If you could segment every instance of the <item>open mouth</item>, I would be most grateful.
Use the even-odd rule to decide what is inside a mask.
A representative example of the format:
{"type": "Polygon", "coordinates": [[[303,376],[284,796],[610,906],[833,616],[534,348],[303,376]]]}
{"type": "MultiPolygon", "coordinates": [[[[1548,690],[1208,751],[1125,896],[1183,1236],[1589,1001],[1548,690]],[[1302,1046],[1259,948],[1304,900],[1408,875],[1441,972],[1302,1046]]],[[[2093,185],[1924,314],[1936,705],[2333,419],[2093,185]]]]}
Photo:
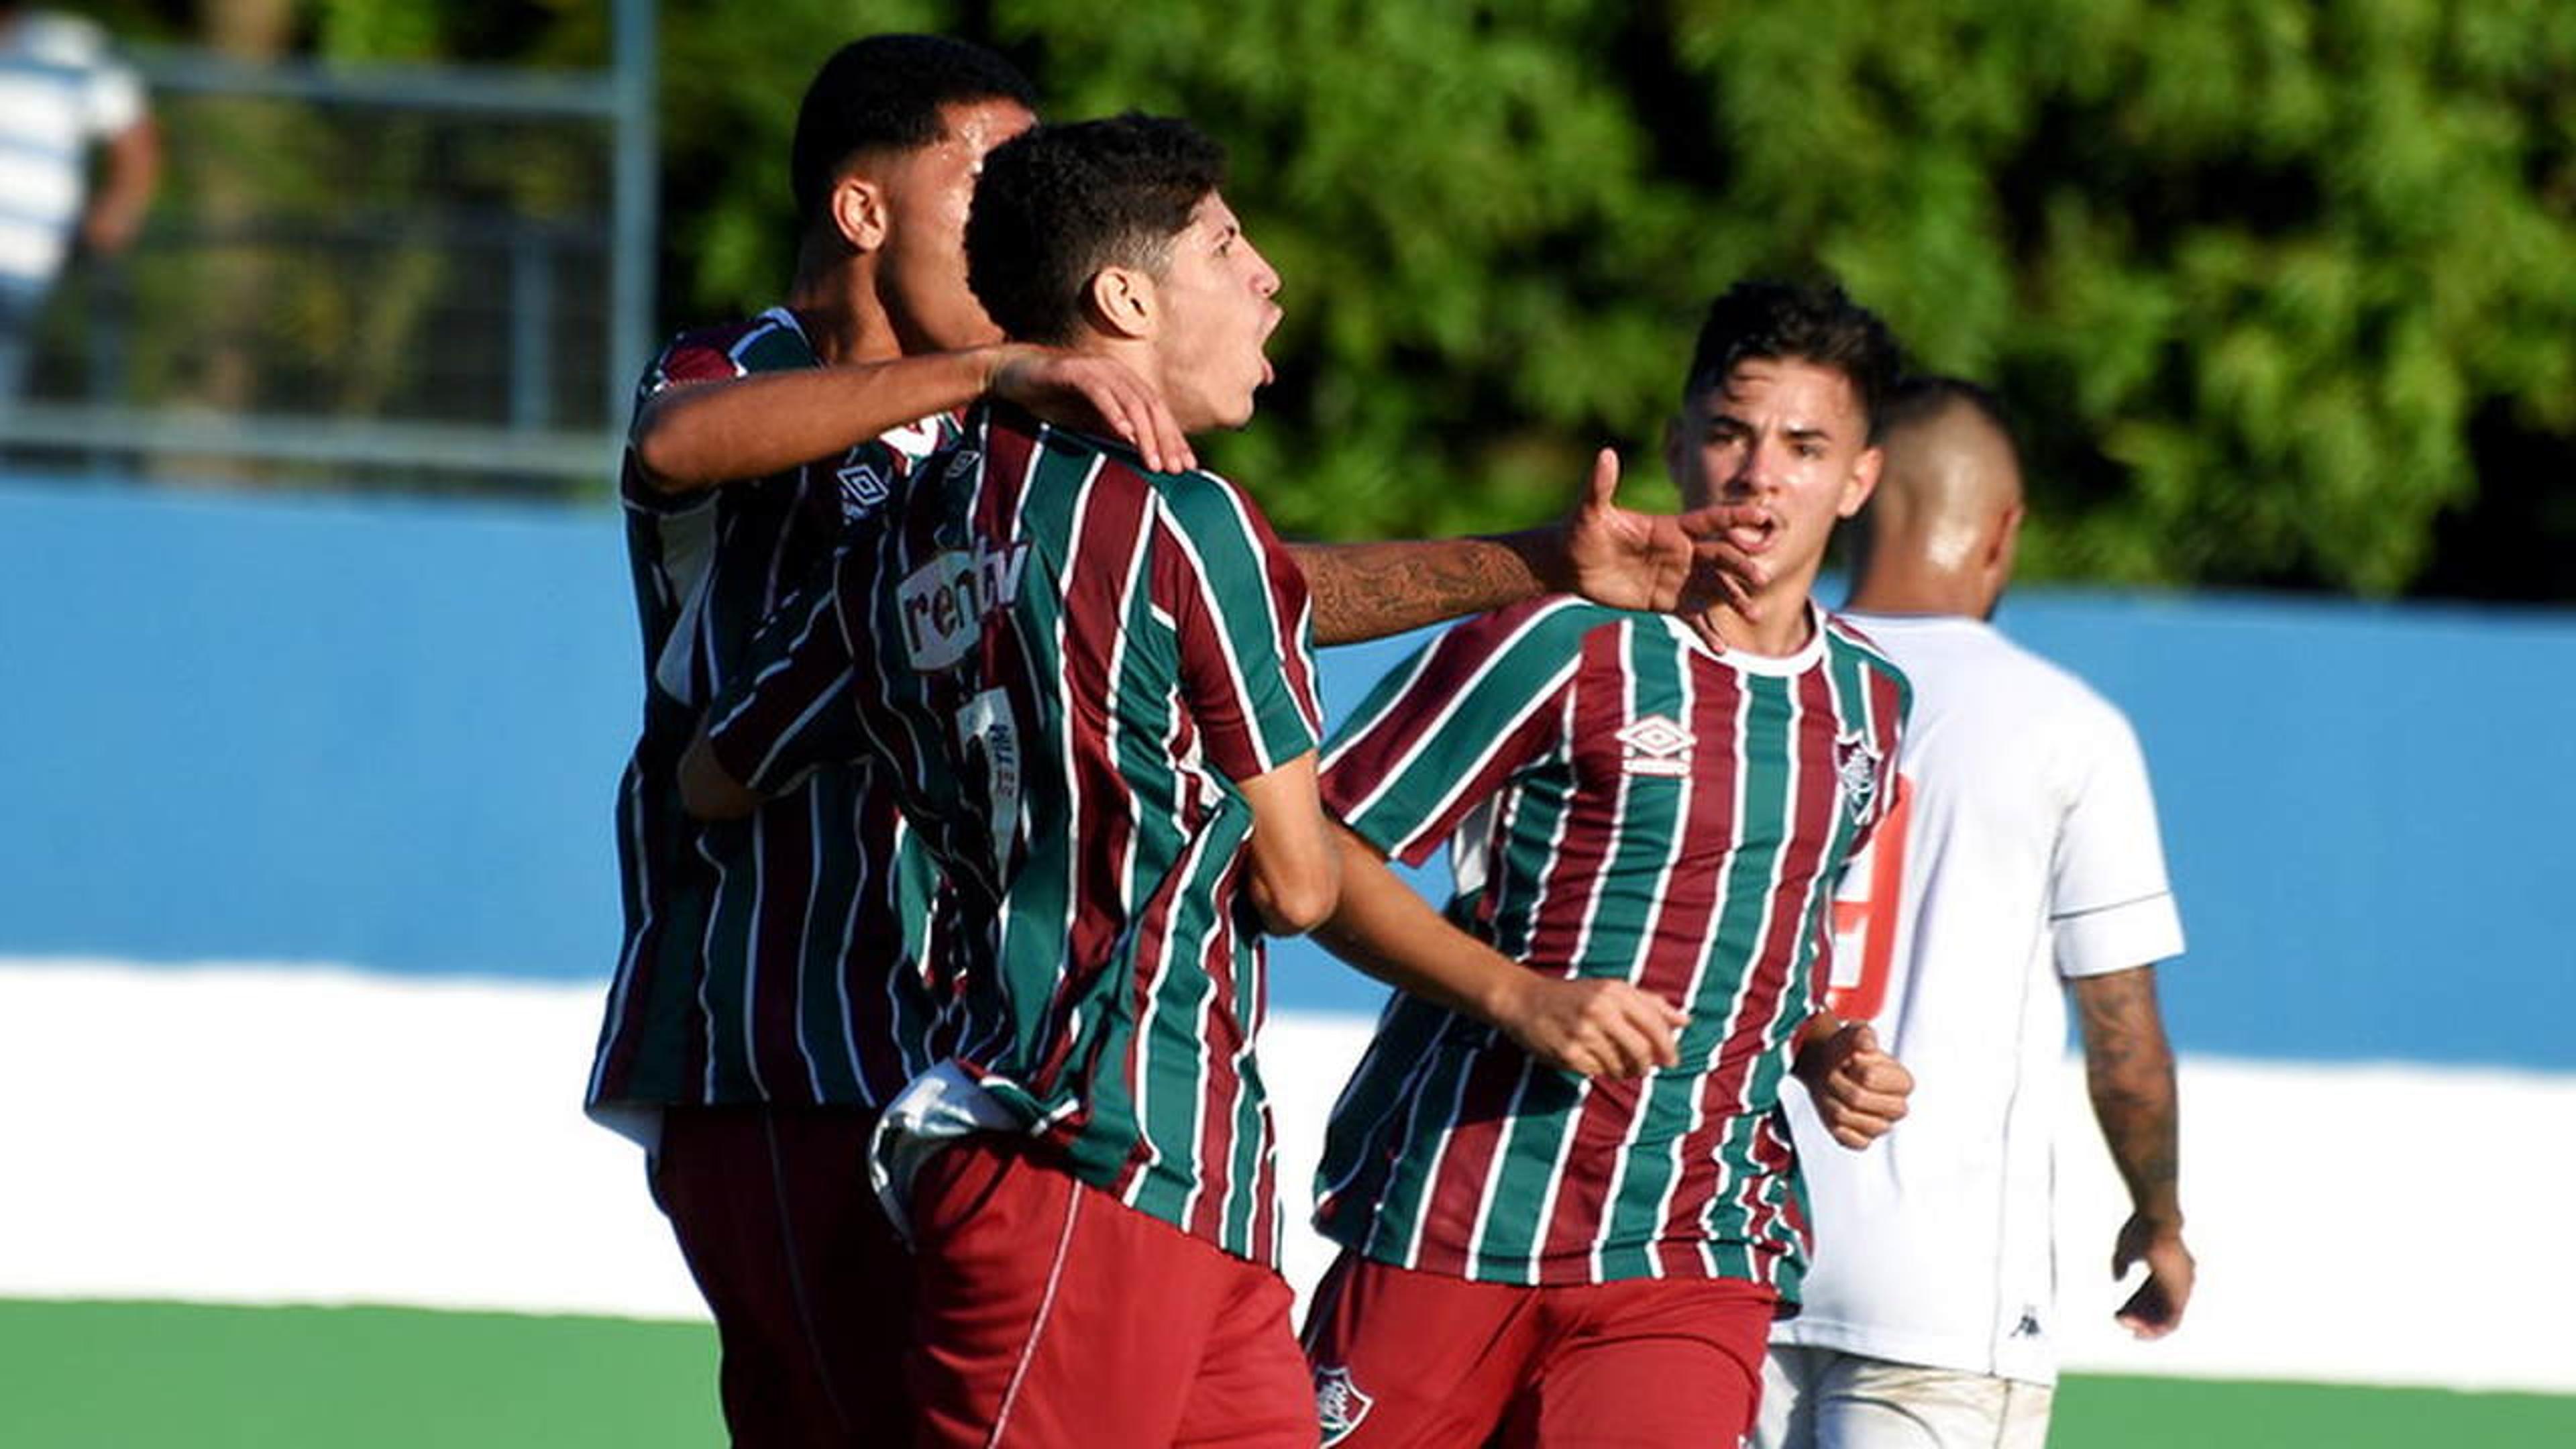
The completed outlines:
{"type": "Polygon", "coordinates": [[[1748,554],[1760,554],[1773,545],[1780,531],[1780,522],[1766,513],[1755,521],[1730,525],[1725,531],[1726,539],[1741,551],[1748,554]]]}

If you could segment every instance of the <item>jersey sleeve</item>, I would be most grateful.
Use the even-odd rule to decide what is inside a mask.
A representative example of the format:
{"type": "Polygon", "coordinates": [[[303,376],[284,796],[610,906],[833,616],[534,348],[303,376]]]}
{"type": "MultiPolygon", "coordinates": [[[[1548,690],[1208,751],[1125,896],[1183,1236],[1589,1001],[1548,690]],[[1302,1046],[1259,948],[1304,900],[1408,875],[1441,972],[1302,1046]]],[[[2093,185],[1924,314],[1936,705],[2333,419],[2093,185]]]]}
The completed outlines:
{"type": "Polygon", "coordinates": [[[1327,810],[1388,857],[1418,866],[1519,769],[1559,745],[1564,729],[1562,702],[1580,663],[1583,638],[1596,619],[1585,606],[1560,600],[1481,616],[1450,628],[1383,679],[1357,712],[1336,731],[1323,763],[1322,796],[1327,810]]]}
{"type": "MultiPolygon", "coordinates": [[[[761,372],[785,370],[812,365],[811,354],[794,333],[765,316],[750,324],[710,328],[678,334],[656,354],[636,386],[632,407],[637,418],[653,397],[678,386],[735,379],[761,372]]],[[[620,478],[621,493],[628,504],[655,513],[679,513],[710,506],[717,492],[711,488],[667,493],[649,483],[631,445],[626,452],[620,478]]]]}
{"type": "Polygon", "coordinates": [[[2050,883],[2050,912],[2058,970],[2066,978],[2096,975],[2150,964],[2181,953],[2184,939],[2167,875],[2145,763],[2132,728],[2118,713],[2104,706],[2088,734],[2089,745],[2059,834],[2050,883]]]}
{"type": "Polygon", "coordinates": [[[1242,781],[1265,773],[1317,747],[1322,729],[1311,641],[1311,608],[1304,574],[1258,509],[1235,485],[1212,474],[1195,473],[1167,480],[1160,490],[1152,561],[1154,602],[1173,622],[1180,694],[1200,733],[1206,758],[1226,778],[1242,781]]]}
{"type": "Polygon", "coordinates": [[[745,667],[709,713],[709,746],[728,774],[756,794],[773,795],[787,791],[815,768],[865,759],[868,745],[852,701],[854,662],[839,615],[844,556],[780,604],[755,638],[745,667]]]}

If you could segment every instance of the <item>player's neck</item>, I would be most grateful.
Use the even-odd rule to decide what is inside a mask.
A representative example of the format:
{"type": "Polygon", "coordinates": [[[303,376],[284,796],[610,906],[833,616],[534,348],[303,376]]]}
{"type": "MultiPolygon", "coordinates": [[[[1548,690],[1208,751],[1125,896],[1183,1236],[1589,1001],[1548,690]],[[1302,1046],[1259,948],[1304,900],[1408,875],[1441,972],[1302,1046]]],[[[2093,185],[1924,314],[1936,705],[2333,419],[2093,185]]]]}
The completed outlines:
{"type": "Polygon", "coordinates": [[[1784,658],[1798,654],[1813,640],[1817,626],[1809,581],[1801,580],[1793,587],[1768,589],[1752,600],[1753,617],[1749,618],[1733,604],[1711,606],[1704,616],[1709,627],[1728,648],[1763,657],[1784,658]]]}
{"type": "Polygon", "coordinates": [[[906,355],[900,331],[878,297],[873,276],[862,260],[818,261],[810,257],[800,269],[786,299],[818,360],[826,365],[882,361],[906,355]]]}

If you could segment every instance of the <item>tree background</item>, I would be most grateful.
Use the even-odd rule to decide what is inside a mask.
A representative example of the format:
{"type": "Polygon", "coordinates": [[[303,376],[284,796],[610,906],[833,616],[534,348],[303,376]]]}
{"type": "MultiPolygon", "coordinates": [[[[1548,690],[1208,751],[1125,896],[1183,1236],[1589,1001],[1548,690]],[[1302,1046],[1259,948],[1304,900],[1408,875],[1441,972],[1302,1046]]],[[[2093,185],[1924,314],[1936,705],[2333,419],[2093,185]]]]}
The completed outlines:
{"type": "MultiPolygon", "coordinates": [[[[1209,446],[1216,465],[1254,480],[1284,529],[1317,537],[1362,537],[1511,527],[1557,511],[1600,441],[1622,446],[1640,500],[1668,500],[1655,447],[1702,304],[1743,274],[1835,275],[1894,324],[1918,365],[1989,381],[2016,415],[2035,492],[2023,572],[2030,578],[2508,599],[2576,599],[2576,331],[2576,7],[2559,0],[1986,0],[1733,2],[1717,0],[1146,0],[1110,7],[1083,0],[772,0],[756,7],[672,2],[662,9],[663,327],[764,306],[784,285],[794,238],[783,157],[802,85],[833,46],[872,29],[936,29],[988,42],[1022,63],[1055,117],[1137,108],[1192,116],[1232,148],[1231,198],[1286,279],[1277,381],[1252,429],[1209,446]]],[[[606,6],[591,0],[498,0],[430,7],[393,0],[131,0],[93,8],[130,37],[223,46],[247,32],[277,49],[334,57],[593,67],[607,55],[606,6]]]]}

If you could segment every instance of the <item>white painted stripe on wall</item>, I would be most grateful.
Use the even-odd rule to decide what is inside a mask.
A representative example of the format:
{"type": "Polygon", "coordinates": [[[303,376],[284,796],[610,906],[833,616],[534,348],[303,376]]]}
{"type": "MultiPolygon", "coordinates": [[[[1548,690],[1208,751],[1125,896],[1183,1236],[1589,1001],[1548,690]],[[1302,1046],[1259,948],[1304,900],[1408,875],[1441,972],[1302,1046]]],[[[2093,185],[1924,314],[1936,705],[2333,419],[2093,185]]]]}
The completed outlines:
{"type": "MultiPolygon", "coordinates": [[[[639,1153],[582,1117],[578,1103],[602,1005],[602,987],[397,979],[349,971],[228,965],[192,969],[0,959],[0,1297],[380,1303],[700,1318],[696,1293],[643,1186],[639,1153]]],[[[2108,1319],[2118,1297],[2104,1270],[2123,1202],[2071,1067],[2059,1082],[2060,1115],[2079,1127],[2060,1163],[2061,1278],[2070,1367],[2097,1371],[2576,1392],[2576,1369],[2555,1316],[2576,1292],[2562,1221],[2576,1178],[2562,1124],[2576,1119],[2576,1076],[2387,1065],[2341,1067],[2191,1058],[2184,1063],[2184,1199],[2202,1281],[2183,1331],[2160,1344],[2129,1344],[2108,1319]],[[2453,1241],[2395,1240],[2388,1225],[2431,1220],[2390,1211],[2393,1198],[2455,1198],[2453,1241]],[[2396,1143],[2434,1143],[2454,1174],[2437,1182],[2395,1181],[2396,1143]]],[[[1299,1223],[1326,1113],[1370,1026],[1359,1017],[1279,1012],[1265,1038],[1292,1224],[1299,1223]]],[[[1286,1270],[1302,1290],[1330,1258],[1319,1238],[1300,1228],[1288,1236],[1286,1270]]]]}

